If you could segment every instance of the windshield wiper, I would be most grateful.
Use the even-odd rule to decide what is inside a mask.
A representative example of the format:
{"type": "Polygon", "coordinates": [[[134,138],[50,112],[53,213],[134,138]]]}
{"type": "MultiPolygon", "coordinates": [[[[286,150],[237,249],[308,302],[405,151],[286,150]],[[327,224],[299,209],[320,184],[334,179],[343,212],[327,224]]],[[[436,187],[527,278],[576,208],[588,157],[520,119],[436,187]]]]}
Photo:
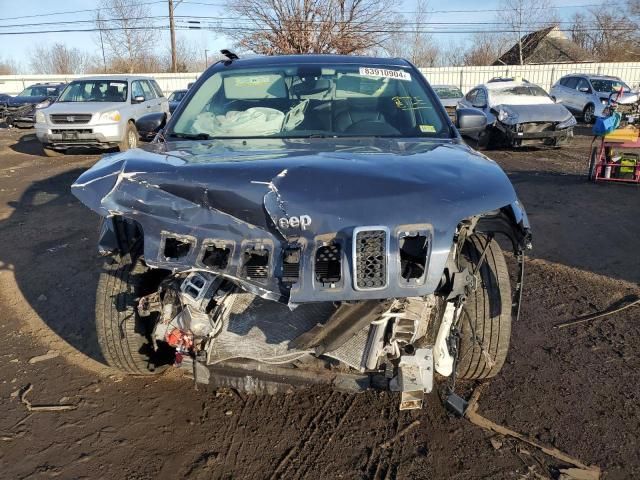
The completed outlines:
{"type": "Polygon", "coordinates": [[[173,132],[168,136],[171,137],[193,140],[206,140],[211,138],[209,134],[203,133],[192,134],[188,133],[183,133],[173,132]]]}

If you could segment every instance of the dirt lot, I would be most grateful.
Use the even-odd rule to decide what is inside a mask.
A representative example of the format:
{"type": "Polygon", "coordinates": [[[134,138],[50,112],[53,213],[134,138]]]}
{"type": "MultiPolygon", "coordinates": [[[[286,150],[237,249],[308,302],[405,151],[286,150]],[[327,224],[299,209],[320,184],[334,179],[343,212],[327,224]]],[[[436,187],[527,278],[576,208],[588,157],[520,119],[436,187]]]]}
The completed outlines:
{"type": "MultiPolygon", "coordinates": [[[[31,132],[0,130],[0,325],[4,342],[0,354],[0,477],[9,479],[72,478],[157,478],[220,479],[225,478],[464,479],[487,478],[492,479],[555,478],[558,461],[508,438],[492,445],[486,432],[446,413],[434,392],[423,411],[399,412],[397,395],[374,392],[351,395],[317,389],[288,395],[248,396],[202,388],[195,392],[190,381],[172,372],[159,378],[124,378],[102,365],[92,324],[97,265],[96,250],[97,218],[70,195],[69,184],[98,157],[77,155],[51,159],[40,156],[31,132]],[[29,383],[34,386],[28,398],[34,404],[65,402],[79,407],[69,412],[27,412],[17,393],[29,383]],[[417,419],[421,423],[385,449],[379,446],[417,419]],[[37,358],[51,350],[53,358],[37,358]]],[[[640,308],[632,308],[578,328],[554,330],[557,323],[606,308],[639,293],[640,270],[638,209],[640,205],[638,188],[619,185],[591,185],[584,178],[590,138],[578,137],[571,148],[488,153],[508,171],[529,213],[534,232],[535,251],[531,252],[521,321],[514,325],[512,348],[502,373],[484,389],[479,411],[491,419],[602,468],[606,479],[640,478],[640,458],[637,447],[640,430],[640,308]]]]}

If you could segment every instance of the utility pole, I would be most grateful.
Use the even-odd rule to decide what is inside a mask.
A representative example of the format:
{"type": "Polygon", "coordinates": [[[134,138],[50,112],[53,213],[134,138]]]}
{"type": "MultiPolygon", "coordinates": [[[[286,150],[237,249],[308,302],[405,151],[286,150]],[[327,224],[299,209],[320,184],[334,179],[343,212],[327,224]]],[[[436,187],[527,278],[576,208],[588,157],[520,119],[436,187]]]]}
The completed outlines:
{"type": "Polygon", "coordinates": [[[175,36],[174,13],[174,5],[173,0],[168,0],[169,12],[170,33],[171,41],[171,71],[175,74],[177,71],[177,65],[176,42],[175,36]]]}
{"type": "Polygon", "coordinates": [[[204,50],[205,58],[204,70],[206,70],[208,65],[208,55],[207,55],[209,50],[207,49],[204,50]]]}
{"type": "Polygon", "coordinates": [[[107,73],[106,70],[106,60],[104,47],[102,31],[102,23],[100,15],[100,12],[98,12],[97,19],[99,21],[97,21],[99,28],[100,41],[101,45],[103,64],[103,73],[107,73]]]}

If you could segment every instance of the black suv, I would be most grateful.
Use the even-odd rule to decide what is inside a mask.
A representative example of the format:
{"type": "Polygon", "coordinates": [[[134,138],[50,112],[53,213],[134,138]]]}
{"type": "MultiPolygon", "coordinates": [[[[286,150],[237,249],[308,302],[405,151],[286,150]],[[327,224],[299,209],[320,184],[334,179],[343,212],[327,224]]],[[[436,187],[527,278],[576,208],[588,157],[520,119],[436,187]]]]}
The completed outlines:
{"type": "Polygon", "coordinates": [[[18,95],[14,97],[9,97],[0,101],[0,120],[4,119],[8,126],[14,126],[22,128],[28,128],[33,126],[35,122],[34,118],[36,108],[44,108],[54,102],[67,84],[61,83],[37,83],[26,88],[18,95]]]}

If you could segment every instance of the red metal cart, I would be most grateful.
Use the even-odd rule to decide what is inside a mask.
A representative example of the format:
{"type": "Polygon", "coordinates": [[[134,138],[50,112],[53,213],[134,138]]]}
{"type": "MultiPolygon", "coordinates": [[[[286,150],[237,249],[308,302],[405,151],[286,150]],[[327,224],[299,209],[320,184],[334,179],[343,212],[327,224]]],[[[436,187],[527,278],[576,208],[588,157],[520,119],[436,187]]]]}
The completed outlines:
{"type": "Polygon", "coordinates": [[[588,176],[589,180],[595,182],[619,182],[640,184],[640,130],[632,125],[616,130],[601,138],[600,145],[592,147],[588,176]]]}

